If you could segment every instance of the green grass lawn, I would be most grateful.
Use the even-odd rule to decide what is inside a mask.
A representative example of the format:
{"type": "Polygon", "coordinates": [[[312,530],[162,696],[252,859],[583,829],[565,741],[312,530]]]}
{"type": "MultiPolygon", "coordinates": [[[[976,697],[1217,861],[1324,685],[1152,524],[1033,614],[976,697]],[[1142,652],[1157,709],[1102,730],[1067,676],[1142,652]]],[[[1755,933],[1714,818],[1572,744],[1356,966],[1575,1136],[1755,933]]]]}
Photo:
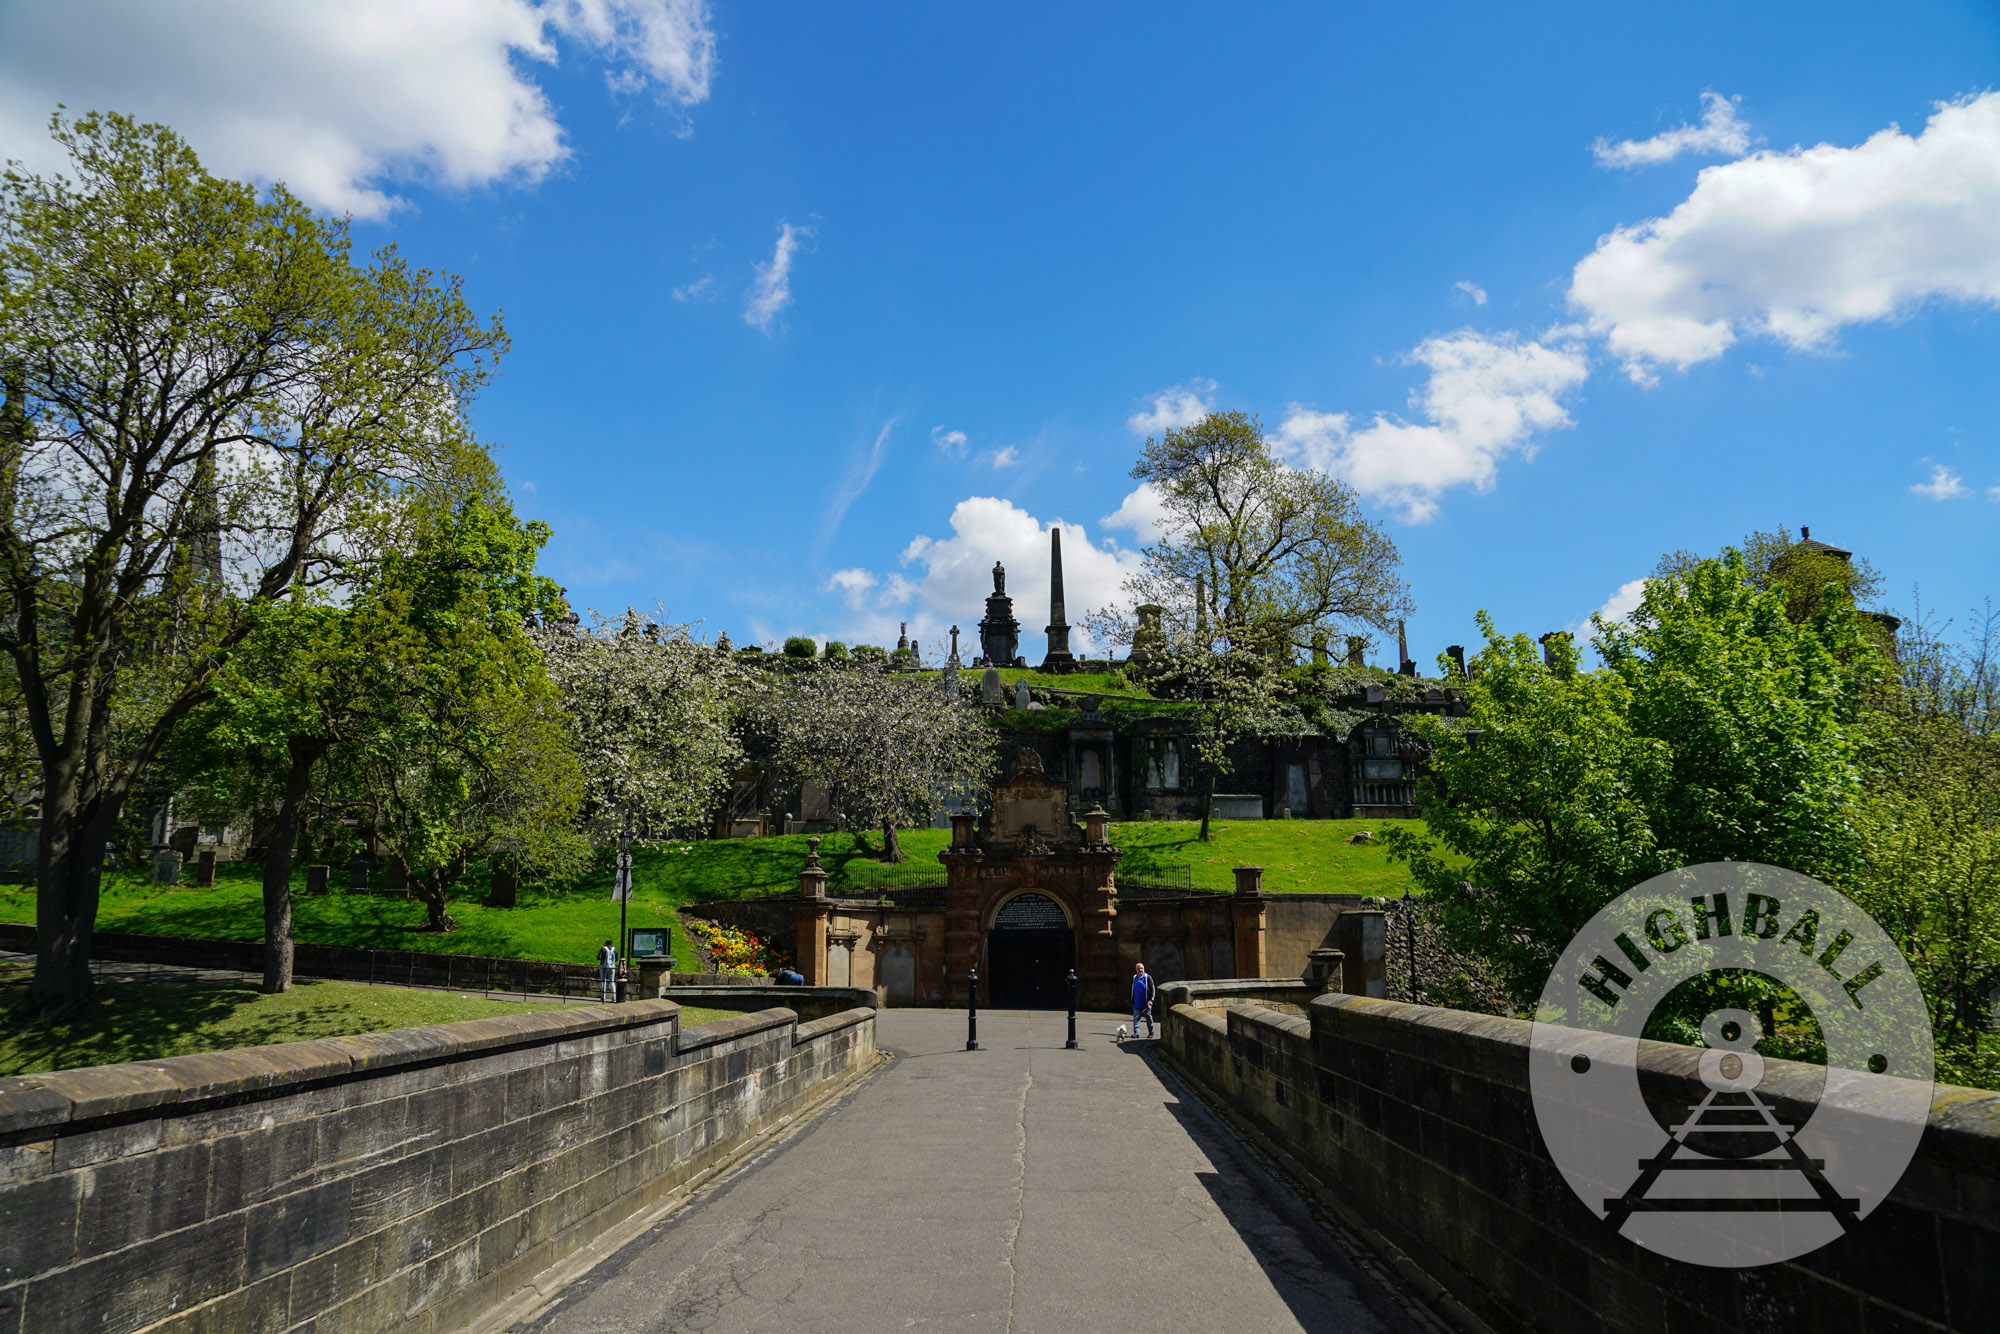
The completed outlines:
{"type": "Polygon", "coordinates": [[[53,1023],[26,1023],[13,1005],[0,1006],[0,1075],[108,1064],[267,1044],[341,1036],[519,1013],[552,1005],[487,999],[455,993],[326,981],[299,983],[282,995],[264,995],[252,984],[113,983],[85,1010],[53,1023]]]}
{"type": "MultiPolygon", "coordinates": [[[[14,1004],[29,978],[27,966],[0,960],[0,1075],[13,1075],[374,1032],[558,1008],[561,1002],[495,1000],[463,993],[328,981],[300,981],[282,995],[264,995],[253,983],[113,983],[86,1009],[54,1023],[28,1023],[14,1004]]],[[[681,1015],[682,1028],[739,1016],[738,1011],[684,1005],[681,1015]]]]}
{"type": "Polygon", "coordinates": [[[1196,889],[1233,890],[1235,866],[1249,864],[1264,868],[1263,887],[1269,893],[1345,893],[1397,897],[1412,887],[1407,868],[1390,860],[1383,844],[1352,844],[1347,840],[1360,829],[1373,830],[1379,837],[1386,826],[1405,822],[1369,820],[1302,820],[1294,821],[1212,821],[1210,842],[1199,841],[1200,821],[1135,822],[1113,825],[1112,839],[1125,853],[1118,866],[1119,874],[1136,880],[1191,884],[1196,889]]]}
{"type": "MultiPolygon", "coordinates": [[[[300,942],[486,955],[588,963],[604,939],[617,933],[620,906],[611,900],[607,868],[563,887],[524,887],[513,910],[488,907],[484,875],[470,875],[450,907],[460,929],[444,936],[424,932],[425,909],[413,899],[357,894],[295,895],[295,936],[300,942]]],[[[1407,873],[1378,845],[1350,845],[1347,838],[1361,827],[1382,831],[1385,821],[1313,820],[1213,823],[1211,843],[1200,843],[1198,821],[1137,822],[1114,825],[1112,839],[1127,851],[1118,871],[1129,878],[1218,890],[1232,890],[1234,865],[1261,864],[1268,892],[1339,892],[1399,896],[1408,885],[1407,873]]],[[[634,927],[669,926],[674,936],[673,951],[686,967],[697,958],[674,914],[695,900],[792,894],[807,854],[804,835],[746,840],[715,840],[634,851],[635,889],[627,920],[634,927]]],[[[107,873],[97,925],[101,930],[255,940],[262,936],[260,869],[248,863],[219,866],[216,887],[154,886],[143,872],[107,873]]],[[[907,862],[888,867],[873,859],[881,836],[826,835],[819,850],[835,897],[871,897],[878,888],[941,880],[936,854],[948,843],[949,831],[925,829],[900,833],[907,862]]],[[[32,887],[0,885],[0,921],[33,922],[35,907],[32,887]]],[[[301,867],[294,888],[304,887],[301,867]]]]}

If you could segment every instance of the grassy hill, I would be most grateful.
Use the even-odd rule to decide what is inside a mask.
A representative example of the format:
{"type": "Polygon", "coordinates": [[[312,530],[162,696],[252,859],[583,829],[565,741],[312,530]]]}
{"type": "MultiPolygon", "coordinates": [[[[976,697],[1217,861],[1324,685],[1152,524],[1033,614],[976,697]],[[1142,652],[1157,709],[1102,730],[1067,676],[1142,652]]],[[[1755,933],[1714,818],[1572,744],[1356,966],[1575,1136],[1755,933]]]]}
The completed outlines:
{"type": "MultiPolygon", "coordinates": [[[[609,863],[570,885],[523,888],[515,909],[488,907],[483,876],[469,876],[451,909],[461,928],[448,935],[425,934],[423,906],[402,897],[340,893],[304,896],[302,867],[295,878],[294,929],[300,942],[589,962],[602,940],[617,933],[620,906],[611,900],[609,863]]],[[[1261,864],[1267,892],[1338,892],[1400,896],[1408,885],[1407,873],[1378,845],[1355,845],[1346,841],[1359,828],[1381,829],[1381,821],[1215,822],[1211,843],[1199,842],[1197,821],[1139,822],[1113,825],[1112,839],[1127,851],[1118,872],[1133,880],[1231,890],[1235,865],[1261,864]]],[[[716,840],[635,851],[634,897],[626,916],[633,927],[668,926],[678,958],[694,958],[675,911],[694,900],[791,894],[807,853],[804,835],[740,840],[716,840]]],[[[243,863],[220,866],[216,887],[154,886],[145,872],[107,872],[98,923],[102,930],[257,940],[263,934],[259,867],[243,863]]],[[[906,863],[887,867],[872,858],[881,840],[834,833],[821,841],[830,894],[867,898],[884,886],[938,881],[943,873],[935,855],[948,843],[949,831],[923,829],[901,833],[906,863]]],[[[33,922],[35,892],[26,886],[0,886],[0,921],[33,922]]]]}

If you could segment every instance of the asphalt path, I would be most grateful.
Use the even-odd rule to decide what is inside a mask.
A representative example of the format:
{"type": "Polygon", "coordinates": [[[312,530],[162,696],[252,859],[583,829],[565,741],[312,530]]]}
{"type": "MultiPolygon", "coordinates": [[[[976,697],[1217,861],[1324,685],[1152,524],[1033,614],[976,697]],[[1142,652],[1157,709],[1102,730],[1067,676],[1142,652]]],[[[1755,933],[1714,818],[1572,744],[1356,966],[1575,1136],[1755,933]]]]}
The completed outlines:
{"type": "Polygon", "coordinates": [[[989,1011],[978,1018],[983,1050],[965,1052],[965,1015],[953,1011],[883,1010],[878,1017],[877,1042],[897,1059],[796,1135],[717,1189],[655,1226],[572,1286],[524,1330],[539,1334],[792,1331],[950,1331],[1052,1334],[1065,1331],[1412,1332],[1429,1328],[1289,1192],[1199,1108],[1184,1103],[1147,1043],[1113,1043],[1118,1015],[1081,1016],[1079,1050],[1065,1050],[1063,1014],[989,1011]]]}

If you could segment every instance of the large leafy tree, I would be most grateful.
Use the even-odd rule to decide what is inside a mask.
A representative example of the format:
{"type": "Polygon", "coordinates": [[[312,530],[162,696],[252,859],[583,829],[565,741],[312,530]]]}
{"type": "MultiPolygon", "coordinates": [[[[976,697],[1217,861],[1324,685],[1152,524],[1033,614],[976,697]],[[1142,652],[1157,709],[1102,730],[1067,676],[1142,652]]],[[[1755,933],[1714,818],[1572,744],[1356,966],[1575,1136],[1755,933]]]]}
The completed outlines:
{"type": "MultiPolygon", "coordinates": [[[[1884,584],[1880,574],[1864,556],[1838,555],[1804,538],[1793,538],[1787,529],[1753,530],[1731,548],[1741,559],[1744,577],[1754,588],[1782,593],[1788,617],[1798,623],[1809,619],[1824,607],[1842,605],[1861,606],[1880,597],[1884,584]]],[[[1670,580],[1684,577],[1706,559],[1684,548],[1662,556],[1653,577],[1670,580]]]]}
{"type": "Polygon", "coordinates": [[[735,684],[741,677],[732,660],[697,641],[689,627],[656,621],[629,610],[614,621],[592,614],[589,627],[567,616],[543,626],[535,635],[550,675],[561,692],[569,733],[584,776],[586,818],[634,828],[645,836],[666,838],[673,829],[702,825],[743,753],[732,726],[735,684]]]}
{"type": "Polygon", "coordinates": [[[289,989],[293,971],[291,870],[316,769],[336,740],[355,737],[366,726],[373,701],[365,674],[375,657],[394,648],[378,641],[384,627],[374,607],[339,608],[302,600],[271,605],[216,678],[212,698],[192,711],[168,748],[169,767],[195,805],[230,814],[247,813],[268,823],[262,887],[266,945],[263,990],[275,993],[289,989]]]}
{"type": "Polygon", "coordinates": [[[504,503],[474,499],[432,519],[411,552],[387,555],[369,601],[383,628],[366,641],[370,661],[364,668],[363,729],[331,750],[333,797],[362,809],[405,869],[411,891],[427,905],[429,930],[453,931],[448,898],[473,858],[504,850],[529,870],[557,876],[580,870],[588,851],[577,827],[585,787],[558,690],[529,629],[530,622],[564,614],[559,588],[533,571],[536,556],[550,535],[545,523],[518,524],[504,503]]]}
{"type": "Polygon", "coordinates": [[[831,806],[853,828],[881,828],[885,861],[902,861],[897,828],[925,824],[943,801],[987,781],[994,766],[995,737],[977,710],[932,679],[894,673],[873,666],[859,665],[776,678],[761,686],[753,723],[762,733],[778,770],[793,782],[817,782],[827,793],[831,806]]]}
{"type": "Polygon", "coordinates": [[[1216,411],[1193,425],[1149,438],[1131,475],[1157,491],[1163,515],[1161,536],[1143,551],[1143,568],[1125,583],[1134,606],[1152,604],[1206,626],[1229,645],[1284,656],[1360,625],[1386,631],[1413,609],[1393,540],[1364,516],[1353,488],[1317,469],[1290,467],[1273,453],[1255,416],[1216,411]]]}
{"type": "Polygon", "coordinates": [[[1594,643],[1607,668],[1630,690],[1629,721],[1635,734],[1661,743],[1669,762],[1644,776],[1639,792],[1657,841],[1681,865],[1727,860],[1762,861],[1835,882],[1859,864],[1861,843],[1853,806],[1863,786],[1867,753],[1860,713],[1881,667],[1850,601],[1824,600],[1807,620],[1794,621],[1781,588],[1757,588],[1744,561],[1733,550],[1720,561],[1702,562],[1680,578],[1650,583],[1639,606],[1623,623],[1601,623],[1594,643]]]}
{"type": "Polygon", "coordinates": [[[1463,730],[1434,719],[1409,720],[1432,748],[1431,776],[1418,785],[1424,829],[1392,831],[1391,850],[1410,864],[1454,942],[1495,964],[1517,1006],[1531,1002],[1568,939],[1607,901],[1646,878],[1675,867],[1723,859],[1773,863],[1840,883],[1861,865],[1863,840],[1856,812],[1868,752],[1861,705],[1880,668],[1851,605],[1828,603],[1804,623],[1789,618],[1782,590],[1755,588],[1739,555],[1698,564],[1680,577],[1653,581],[1628,623],[1599,623],[1595,643],[1606,669],[1584,673],[1563,639],[1546,665],[1525,636],[1501,636],[1482,615],[1487,643],[1472,665],[1463,730]]]}
{"type": "Polygon", "coordinates": [[[38,955],[32,1002],[51,1010],[85,998],[102,858],[126,797],[273,601],[344,577],[402,538],[397,518],[404,493],[492,475],[462,415],[505,338],[466,309],[456,282],[412,269],[390,250],[357,267],[343,224],[318,218],[279,186],[262,198],[249,186],[213,177],[173,132],[110,114],[51,123],[71,159],[70,175],[46,178],[9,169],[0,183],[0,637],[39,767],[38,955]]]}
{"type": "Polygon", "coordinates": [[[1941,1078],[1990,1088],[2000,1076],[2000,1061],[1980,1040],[1989,1027],[1989,996],[2000,971],[2000,669],[2000,620],[1989,605],[1974,614],[1962,640],[1951,642],[1921,614],[1904,626],[1895,673],[1875,699],[1879,760],[1860,814],[1866,841],[1866,864],[1853,880],[1853,893],[1892,935],[1918,975],[1929,1007],[1941,1078]]]}
{"type": "Polygon", "coordinates": [[[1655,839],[1642,795],[1669,763],[1663,746],[1635,735],[1629,721],[1630,689],[1617,675],[1581,671],[1569,640],[1554,640],[1554,664],[1546,664],[1528,635],[1501,635],[1482,611],[1479,622],[1486,641],[1464,686],[1469,710],[1461,721],[1412,714],[1404,723],[1430,751],[1430,775],[1419,783],[1423,827],[1387,831],[1392,854],[1406,861],[1452,947],[1473,953],[1493,969],[1513,1004],[1524,1005],[1535,996],[1569,938],[1607,901],[1672,864],[1655,839]]]}

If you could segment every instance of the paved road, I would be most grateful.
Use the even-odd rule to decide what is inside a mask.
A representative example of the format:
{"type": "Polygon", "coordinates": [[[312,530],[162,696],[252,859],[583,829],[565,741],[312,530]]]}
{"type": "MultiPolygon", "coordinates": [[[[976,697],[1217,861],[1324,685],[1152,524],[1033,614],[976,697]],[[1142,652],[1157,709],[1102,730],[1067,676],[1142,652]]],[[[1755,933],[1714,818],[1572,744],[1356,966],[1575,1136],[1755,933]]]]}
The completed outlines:
{"type": "Polygon", "coordinates": [[[541,1334],[791,1331],[1153,1332],[1414,1331],[1402,1306],[1303,1218],[1207,1119],[1183,1105],[1143,1049],[1112,1044],[1117,1016],[1081,1018],[1082,1051],[1063,1051],[1063,1015],[990,1011],[979,1018],[984,1051],[964,1053],[962,1013],[889,1009],[879,1015],[878,1041],[898,1059],[770,1157],[624,1248],[525,1329],[541,1334]]]}

